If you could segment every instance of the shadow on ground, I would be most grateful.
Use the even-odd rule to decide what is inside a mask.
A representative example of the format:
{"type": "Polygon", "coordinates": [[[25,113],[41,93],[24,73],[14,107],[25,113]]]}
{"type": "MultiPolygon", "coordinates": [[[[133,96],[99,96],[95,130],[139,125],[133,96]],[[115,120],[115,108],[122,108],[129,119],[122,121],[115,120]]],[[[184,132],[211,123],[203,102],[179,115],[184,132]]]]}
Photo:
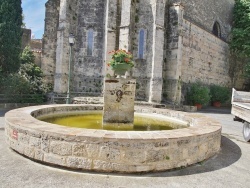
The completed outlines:
{"type": "Polygon", "coordinates": [[[153,177],[163,177],[180,176],[196,174],[209,172],[218,170],[229,166],[239,160],[242,154],[241,150],[239,146],[229,139],[223,136],[222,135],[221,149],[219,153],[213,157],[207,160],[202,162],[182,169],[164,172],[144,175],[146,176],[153,177]]]}
{"type": "Polygon", "coordinates": [[[0,109],[0,117],[4,117],[6,112],[7,112],[11,109],[0,109]]]}

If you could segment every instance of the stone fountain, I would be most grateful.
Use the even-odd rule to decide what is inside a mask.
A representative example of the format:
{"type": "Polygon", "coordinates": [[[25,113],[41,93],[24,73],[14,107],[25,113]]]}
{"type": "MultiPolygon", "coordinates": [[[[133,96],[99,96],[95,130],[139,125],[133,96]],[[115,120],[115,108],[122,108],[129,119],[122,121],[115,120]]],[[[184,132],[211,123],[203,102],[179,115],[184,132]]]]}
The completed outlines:
{"type": "Polygon", "coordinates": [[[93,105],[89,104],[81,105],[74,104],[70,105],[51,105],[35,106],[17,109],[8,112],[5,116],[5,130],[8,146],[17,152],[33,160],[48,164],[56,165],[73,169],[109,172],[117,172],[128,173],[141,172],[160,171],[187,166],[205,160],[219,152],[221,140],[221,125],[213,119],[199,115],[165,109],[160,109],[141,106],[134,106],[135,87],[136,83],[134,79],[116,78],[105,79],[104,105],[93,105]],[[55,116],[59,114],[71,115],[88,111],[97,111],[103,109],[103,126],[119,126],[128,128],[133,127],[134,112],[146,114],[148,116],[165,118],[166,117],[173,118],[186,123],[188,126],[182,129],[177,129],[169,131],[127,131],[116,131],[89,129],[66,127],[38,120],[37,118],[44,116],[55,116]]]}

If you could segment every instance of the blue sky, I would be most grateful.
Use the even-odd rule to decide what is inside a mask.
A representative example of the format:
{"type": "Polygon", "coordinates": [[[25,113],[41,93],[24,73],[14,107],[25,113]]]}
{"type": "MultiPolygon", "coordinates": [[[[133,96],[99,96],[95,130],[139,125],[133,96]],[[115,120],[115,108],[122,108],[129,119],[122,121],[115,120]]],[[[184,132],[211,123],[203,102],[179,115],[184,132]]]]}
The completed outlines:
{"type": "Polygon", "coordinates": [[[45,9],[45,3],[48,1],[46,0],[22,0],[22,5],[24,17],[24,23],[26,24],[26,28],[30,29],[32,30],[32,34],[34,34],[36,39],[41,39],[43,35],[44,31],[44,27],[45,9]]]}

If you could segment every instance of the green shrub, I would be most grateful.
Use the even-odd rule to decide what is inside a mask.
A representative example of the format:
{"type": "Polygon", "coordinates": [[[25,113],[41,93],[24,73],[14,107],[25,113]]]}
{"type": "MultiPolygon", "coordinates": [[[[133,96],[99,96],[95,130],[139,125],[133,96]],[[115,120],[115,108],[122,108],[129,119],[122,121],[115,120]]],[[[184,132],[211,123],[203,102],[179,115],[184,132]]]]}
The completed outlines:
{"type": "Polygon", "coordinates": [[[5,102],[16,103],[41,103],[45,101],[45,96],[44,94],[39,92],[37,93],[34,92],[34,85],[29,82],[24,76],[19,74],[20,73],[16,73],[14,74],[10,74],[7,76],[3,78],[3,76],[0,80],[1,88],[0,86],[1,93],[4,96],[5,102]]]}
{"type": "Polygon", "coordinates": [[[230,92],[228,88],[216,85],[212,85],[210,86],[211,100],[213,102],[218,102],[225,103],[228,99],[229,101],[230,96],[230,92]]]}
{"type": "Polygon", "coordinates": [[[204,86],[200,83],[192,83],[187,93],[187,100],[190,105],[200,104],[203,105],[207,105],[209,103],[210,99],[210,92],[208,87],[204,86]]]}
{"type": "Polygon", "coordinates": [[[5,75],[2,74],[2,70],[0,66],[0,94],[3,94],[7,102],[15,103],[39,103],[44,102],[45,98],[44,97],[45,93],[49,91],[51,89],[43,80],[43,74],[40,68],[34,63],[35,57],[33,53],[29,47],[26,47],[23,51],[23,52],[20,58],[21,62],[20,68],[19,68],[18,72],[5,75]]]}

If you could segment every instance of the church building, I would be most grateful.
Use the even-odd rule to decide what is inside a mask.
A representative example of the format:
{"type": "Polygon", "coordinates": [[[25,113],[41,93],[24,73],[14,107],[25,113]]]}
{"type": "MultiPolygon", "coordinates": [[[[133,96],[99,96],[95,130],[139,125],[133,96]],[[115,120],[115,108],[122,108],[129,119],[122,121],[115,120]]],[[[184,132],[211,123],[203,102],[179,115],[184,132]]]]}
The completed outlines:
{"type": "MultiPolygon", "coordinates": [[[[107,64],[111,58],[110,51],[118,49],[125,49],[133,54],[135,65],[131,72],[131,76],[136,79],[136,99],[151,102],[159,102],[167,100],[178,103],[183,103],[185,99],[185,88],[190,84],[198,81],[208,85],[214,84],[222,86],[232,87],[232,79],[229,73],[229,49],[228,42],[231,29],[234,0],[90,0],[49,0],[46,4],[45,30],[43,41],[43,50],[42,69],[46,77],[47,82],[53,84],[55,93],[66,93],[69,73],[69,47],[68,37],[71,32],[75,37],[75,43],[72,50],[71,75],[71,92],[79,96],[102,96],[104,79],[108,74],[113,75],[107,64]]],[[[240,82],[237,87],[242,87],[240,82]]]]}

